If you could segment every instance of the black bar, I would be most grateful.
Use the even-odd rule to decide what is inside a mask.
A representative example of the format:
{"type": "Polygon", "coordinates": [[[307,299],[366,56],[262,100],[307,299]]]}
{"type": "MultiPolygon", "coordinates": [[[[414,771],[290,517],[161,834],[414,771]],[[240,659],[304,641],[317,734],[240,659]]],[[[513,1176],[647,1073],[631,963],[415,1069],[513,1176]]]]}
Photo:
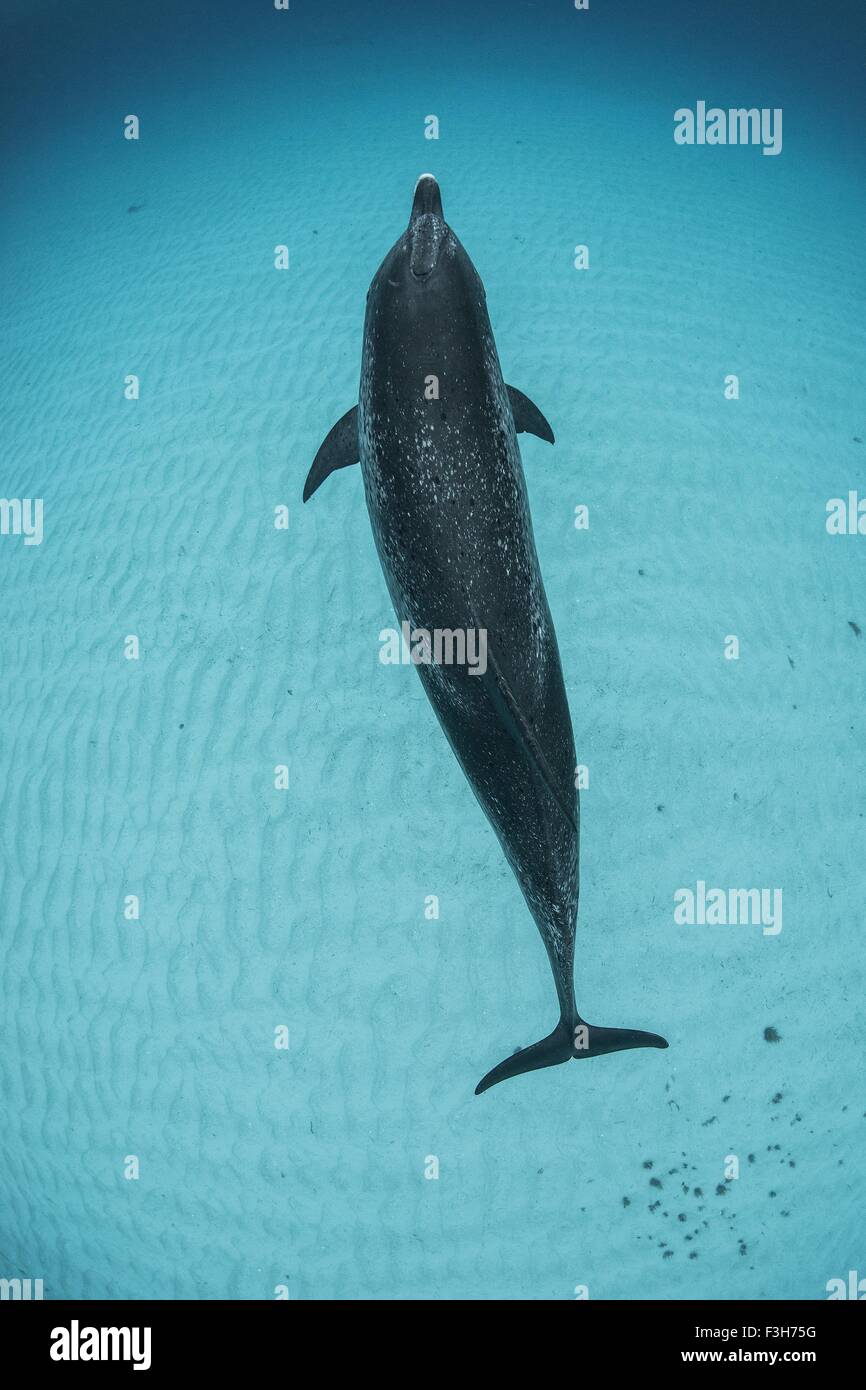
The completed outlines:
{"type": "MultiPolygon", "coordinates": [[[[356,1322],[349,1307],[343,1304],[311,1301],[275,1302],[7,1302],[2,1308],[3,1361],[17,1363],[19,1379],[32,1373],[63,1376],[132,1373],[136,1359],[145,1374],[158,1377],[184,1373],[283,1375],[311,1356],[331,1367],[340,1351],[356,1358],[355,1373],[364,1364],[388,1364],[388,1337],[367,1326],[360,1339],[318,1341],[317,1331],[350,1330],[356,1322]],[[54,1354],[78,1352],[78,1359],[54,1359],[54,1354]],[[94,1348],[106,1359],[83,1359],[94,1348]],[[115,1349],[125,1360],[111,1359],[115,1349]]],[[[473,1327],[489,1345],[486,1353],[520,1348],[523,1336],[537,1336],[539,1316],[571,1346],[583,1365],[590,1356],[609,1372],[632,1371],[651,1374],[716,1364],[734,1371],[742,1366],[808,1365],[822,1375],[858,1364],[864,1326],[858,1313],[835,1302],[611,1302],[573,1301],[566,1308],[528,1315],[510,1312],[508,1328],[501,1329],[496,1305],[472,1311],[473,1327]]],[[[401,1314],[402,1332],[423,1348],[423,1377],[428,1380],[440,1353],[445,1373],[453,1374],[455,1349],[445,1336],[451,1323],[459,1333],[463,1314],[446,1311],[436,1299],[436,1307],[424,1313],[420,1308],[401,1314]]],[[[364,1320],[377,1317],[368,1308],[364,1320]]]]}

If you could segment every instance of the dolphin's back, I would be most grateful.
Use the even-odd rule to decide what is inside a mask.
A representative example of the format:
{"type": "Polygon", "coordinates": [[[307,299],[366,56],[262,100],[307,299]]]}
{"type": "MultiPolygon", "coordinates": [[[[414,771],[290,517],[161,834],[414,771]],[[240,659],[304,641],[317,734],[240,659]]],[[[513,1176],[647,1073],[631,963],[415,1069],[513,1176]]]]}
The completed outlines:
{"type": "MultiPolygon", "coordinates": [[[[575,750],[557,642],[538,562],[514,420],[488,317],[483,287],[473,271],[449,305],[419,295],[411,319],[411,334],[388,320],[373,288],[368,303],[359,409],[360,454],[368,508],[381,563],[399,620],[414,630],[485,630],[488,667],[482,678],[463,667],[418,666],[427,694],[479,800],[498,835],[565,983],[570,974],[578,889],[578,804],[574,781],[575,750]],[[424,385],[435,376],[438,399],[424,385]]],[[[389,283],[387,259],[378,278],[389,283]]]]}
{"type": "Polygon", "coordinates": [[[528,650],[535,634],[550,622],[533,535],[515,427],[479,279],[454,304],[420,297],[408,327],[404,316],[394,325],[371,289],[366,318],[359,407],[360,459],[371,522],[388,583],[401,616],[417,627],[471,626],[476,615],[494,629],[508,619],[512,645],[528,650]]]}

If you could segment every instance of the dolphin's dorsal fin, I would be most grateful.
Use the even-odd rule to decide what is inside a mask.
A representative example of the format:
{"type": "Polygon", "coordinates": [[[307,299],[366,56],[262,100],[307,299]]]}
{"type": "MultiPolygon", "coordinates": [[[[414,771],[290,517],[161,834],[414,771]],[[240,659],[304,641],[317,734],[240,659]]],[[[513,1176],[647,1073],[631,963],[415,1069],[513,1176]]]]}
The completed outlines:
{"type": "Polygon", "coordinates": [[[515,387],[507,385],[506,389],[509,397],[516,431],[531,433],[552,444],[555,442],[553,431],[546,419],[533,401],[515,387]]]}
{"type": "Polygon", "coordinates": [[[358,410],[356,405],[336,422],[319,448],[306,480],[303,495],[303,502],[307,501],[331,472],[358,462],[359,458],[358,427],[358,410]]]}
{"type": "Polygon", "coordinates": [[[489,672],[492,677],[489,688],[495,704],[499,706],[512,728],[516,743],[537,776],[545,785],[560,811],[576,832],[578,828],[574,814],[557,787],[553,771],[533,729],[521,710],[490,646],[488,638],[487,657],[489,672]]]}

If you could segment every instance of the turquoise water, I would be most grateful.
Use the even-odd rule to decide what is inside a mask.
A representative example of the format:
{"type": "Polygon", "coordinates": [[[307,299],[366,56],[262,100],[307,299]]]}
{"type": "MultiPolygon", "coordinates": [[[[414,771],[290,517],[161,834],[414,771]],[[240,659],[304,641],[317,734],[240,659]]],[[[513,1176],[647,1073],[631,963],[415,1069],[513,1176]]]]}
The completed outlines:
{"type": "Polygon", "coordinates": [[[2,331],[3,496],[44,499],[43,543],[0,535],[0,776],[4,793],[0,890],[3,956],[0,1276],[44,1278],[46,1297],[274,1298],[499,1299],[640,1298],[824,1298],[827,1280],[866,1268],[863,1220],[863,704],[866,537],[827,535],[826,501],[865,488],[862,13],[853,5],[512,4],[330,5],[72,3],[3,0],[5,188],[2,331]],[[592,1022],[660,1030],[671,1050],[623,1054],[517,1078],[476,1099],[472,1089],[487,1069],[555,1024],[554,993],[542,945],[511,874],[411,670],[380,665],[378,633],[393,621],[355,469],[337,475],[302,509],[302,484],[321,437],[356,398],[365,289],[407,219],[414,179],[429,168],[441,182],[445,213],[482,274],[505,377],[536,400],[557,433],[556,447],[520,437],[539,553],[560,644],[580,763],[585,764],[576,997],[592,1022]],[[784,109],[783,152],[675,145],[672,113],[697,102],[784,109]],[[673,894],[696,884],[783,890],[783,928],[676,924],[673,894]],[[140,140],[122,138],[127,114],[140,116],[140,140]],[[575,245],[589,245],[589,270],[573,269],[575,245]],[[440,139],[423,138],[427,115],[439,115],[440,139]]]}

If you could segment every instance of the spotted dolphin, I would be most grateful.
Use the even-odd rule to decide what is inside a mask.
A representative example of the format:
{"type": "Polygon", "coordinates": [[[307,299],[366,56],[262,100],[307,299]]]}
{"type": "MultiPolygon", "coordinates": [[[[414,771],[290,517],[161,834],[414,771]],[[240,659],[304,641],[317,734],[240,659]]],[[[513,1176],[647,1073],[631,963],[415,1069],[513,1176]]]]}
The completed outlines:
{"type": "Polygon", "coordinates": [[[469,256],[445,220],[436,178],[425,173],[416,184],[409,224],[379,267],[367,295],[359,401],[334,425],[317,452],[303,491],[306,502],[333,471],[359,462],[377,551],[398,619],[412,633],[476,634],[484,633],[485,662],[427,660],[421,641],[417,669],[440,724],[513,869],[548,953],[559,1002],[560,1018],[550,1035],[504,1059],[481,1079],[476,1094],[511,1076],[564,1062],[627,1049],[668,1046],[654,1033],[589,1025],[577,1011],[572,977],[578,901],[579,802],[575,784],[575,749],[558,648],[536,552],[517,435],[527,431],[553,444],[553,432],[534,402],[504,381],[487,311],[485,290],[469,256]]]}

